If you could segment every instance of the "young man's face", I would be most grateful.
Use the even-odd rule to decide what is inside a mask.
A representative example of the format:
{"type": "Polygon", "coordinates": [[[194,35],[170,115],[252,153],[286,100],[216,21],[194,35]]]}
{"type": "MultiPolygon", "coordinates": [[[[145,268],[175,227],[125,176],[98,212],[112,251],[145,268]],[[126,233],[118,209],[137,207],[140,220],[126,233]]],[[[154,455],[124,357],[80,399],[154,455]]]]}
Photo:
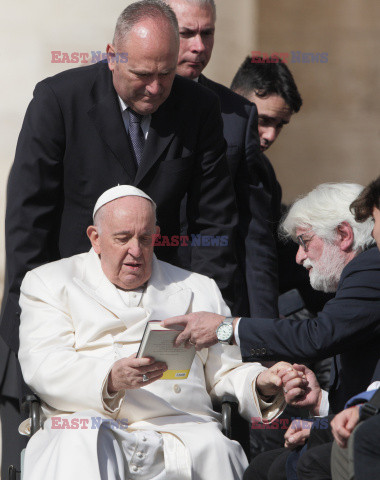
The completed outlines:
{"type": "Polygon", "coordinates": [[[253,92],[246,96],[247,99],[256,104],[258,112],[258,129],[260,140],[260,148],[261,152],[265,151],[274,143],[281,131],[284,125],[289,123],[292,115],[292,111],[283,98],[276,94],[272,94],[265,97],[259,97],[253,92]]]}
{"type": "Polygon", "coordinates": [[[380,249],[380,210],[374,206],[372,215],[373,217],[375,222],[374,227],[372,232],[372,236],[375,240],[379,249],[380,249]]]}

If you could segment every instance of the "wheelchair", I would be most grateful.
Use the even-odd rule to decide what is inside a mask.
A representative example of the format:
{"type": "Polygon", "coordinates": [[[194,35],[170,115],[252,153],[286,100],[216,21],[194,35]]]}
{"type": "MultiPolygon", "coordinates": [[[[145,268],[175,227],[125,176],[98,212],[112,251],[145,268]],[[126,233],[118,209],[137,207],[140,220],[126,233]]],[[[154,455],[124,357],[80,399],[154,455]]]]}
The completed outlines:
{"type": "MultiPolygon", "coordinates": [[[[30,437],[34,435],[41,427],[41,421],[40,408],[41,402],[37,395],[29,394],[24,397],[21,408],[23,412],[27,413],[29,415],[31,427],[30,430],[30,437]]],[[[8,470],[8,480],[18,480],[17,476],[21,473],[21,477],[19,477],[22,480],[23,477],[22,472],[22,468],[24,459],[25,449],[21,453],[21,471],[17,469],[14,465],[11,465],[8,470]]]]}
{"type": "MultiPolygon", "coordinates": [[[[249,440],[249,423],[241,417],[238,412],[238,403],[235,397],[228,395],[224,395],[219,405],[214,405],[214,409],[221,412],[222,416],[222,432],[227,438],[239,441],[248,458],[250,445],[249,440]]],[[[30,417],[30,437],[34,435],[41,427],[41,402],[38,396],[33,393],[24,397],[22,404],[22,410],[30,417]]],[[[8,472],[8,480],[23,480],[23,468],[25,449],[21,453],[21,470],[19,470],[13,465],[10,466],[8,472]]]]}

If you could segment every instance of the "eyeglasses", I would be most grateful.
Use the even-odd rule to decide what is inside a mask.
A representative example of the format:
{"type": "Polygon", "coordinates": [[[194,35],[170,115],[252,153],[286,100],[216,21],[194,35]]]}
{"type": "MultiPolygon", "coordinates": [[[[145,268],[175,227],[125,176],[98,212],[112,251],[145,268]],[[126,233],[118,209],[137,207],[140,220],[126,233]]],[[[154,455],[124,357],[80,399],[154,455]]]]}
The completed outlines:
{"type": "Polygon", "coordinates": [[[307,234],[303,234],[296,236],[296,240],[297,244],[303,248],[305,252],[308,252],[308,248],[310,243],[312,239],[315,235],[313,235],[309,238],[303,238],[305,237],[303,236],[307,234]]]}

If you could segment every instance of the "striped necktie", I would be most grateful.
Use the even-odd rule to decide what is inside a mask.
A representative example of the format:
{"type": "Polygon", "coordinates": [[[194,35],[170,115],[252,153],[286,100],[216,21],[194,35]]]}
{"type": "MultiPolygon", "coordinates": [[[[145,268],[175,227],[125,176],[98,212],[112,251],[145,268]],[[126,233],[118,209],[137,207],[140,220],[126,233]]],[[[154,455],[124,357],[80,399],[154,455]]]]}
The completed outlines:
{"type": "Polygon", "coordinates": [[[129,120],[129,135],[134,153],[137,167],[140,165],[142,157],[145,141],[144,134],[141,127],[141,123],[143,118],[143,116],[128,108],[129,120]]]}

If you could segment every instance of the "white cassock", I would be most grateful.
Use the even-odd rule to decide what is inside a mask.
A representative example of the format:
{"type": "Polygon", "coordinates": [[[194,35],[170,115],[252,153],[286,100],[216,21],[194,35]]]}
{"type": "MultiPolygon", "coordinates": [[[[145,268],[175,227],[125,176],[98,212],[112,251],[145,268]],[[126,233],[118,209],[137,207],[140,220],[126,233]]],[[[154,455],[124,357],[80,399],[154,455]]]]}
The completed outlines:
{"type": "Polygon", "coordinates": [[[248,420],[255,416],[273,421],[285,407],[282,395],[277,396],[273,404],[265,404],[255,393],[256,376],[265,368],[259,363],[242,363],[239,347],[218,345],[197,352],[188,378],[184,380],[159,380],[145,387],[120,392],[110,398],[106,392],[107,377],[116,360],[137,353],[147,320],[159,320],[196,311],[209,311],[228,316],[229,312],[214,281],[205,276],[189,272],[153,258],[152,275],[144,291],[121,292],[104,275],[97,255],[91,251],[42,266],[28,273],[21,286],[20,362],[25,381],[43,400],[43,412],[47,419],[43,427],[29,440],[25,461],[25,480],[39,480],[168,479],[218,479],[229,480],[241,478],[248,462],[239,444],[224,437],[220,430],[220,415],[212,410],[212,399],[230,393],[239,399],[239,411],[248,420]]]}

